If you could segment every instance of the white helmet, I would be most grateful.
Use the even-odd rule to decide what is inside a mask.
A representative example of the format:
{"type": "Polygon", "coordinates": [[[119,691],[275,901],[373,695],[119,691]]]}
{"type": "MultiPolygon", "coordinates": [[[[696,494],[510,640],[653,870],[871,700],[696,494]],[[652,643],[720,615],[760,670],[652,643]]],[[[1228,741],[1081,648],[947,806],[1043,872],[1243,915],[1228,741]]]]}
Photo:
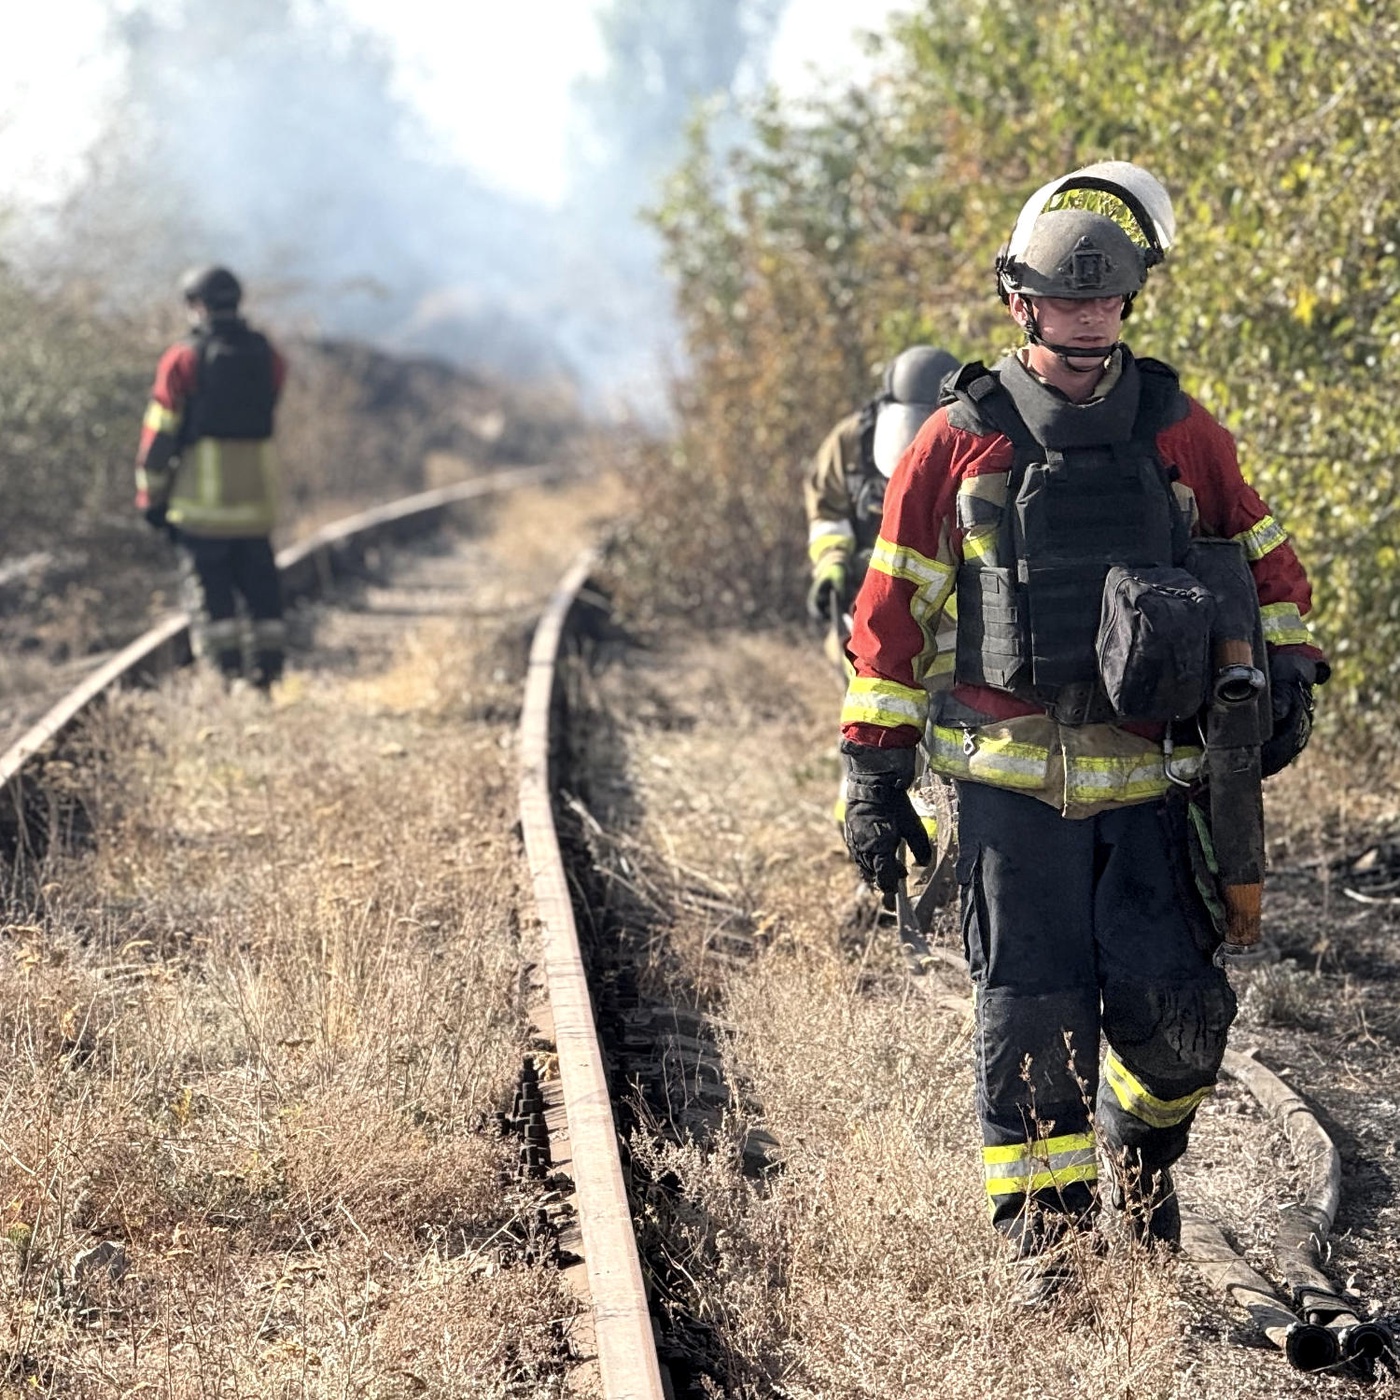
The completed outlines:
{"type": "MultiPolygon", "coordinates": [[[[1137,291],[1150,268],[1163,261],[1176,236],[1175,219],[1169,195],[1153,175],[1129,161],[1107,161],[1091,164],[1043,185],[1023,206],[1008,242],[999,250],[996,267],[999,293],[1004,301],[1016,290],[1029,295],[1076,295],[1058,286],[1060,265],[1038,267],[1036,254],[1040,245],[1059,247],[1057,223],[1070,224],[1063,211],[1049,211],[1045,208],[1056,196],[1076,190],[1099,190],[1119,199],[1133,219],[1145,244],[1131,268],[1127,257],[1118,257],[1118,275],[1107,279],[1113,284],[1110,294],[1121,290],[1128,280],[1138,282],[1127,294],[1137,291]],[[1038,286],[1053,287],[1050,291],[1035,291],[1038,286]]],[[[1105,217],[1079,213],[1079,220],[1100,219],[1108,223],[1105,217]]],[[[1111,232],[1105,228],[1099,232],[1111,240],[1111,232]]],[[[1085,231],[1093,238],[1096,231],[1086,227],[1085,231]]]]}

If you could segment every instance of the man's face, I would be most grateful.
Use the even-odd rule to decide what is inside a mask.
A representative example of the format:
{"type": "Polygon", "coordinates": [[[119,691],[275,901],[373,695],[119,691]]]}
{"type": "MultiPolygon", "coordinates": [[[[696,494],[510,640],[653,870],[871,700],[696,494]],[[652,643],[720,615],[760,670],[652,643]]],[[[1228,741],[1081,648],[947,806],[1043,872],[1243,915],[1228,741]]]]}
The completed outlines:
{"type": "Polygon", "coordinates": [[[1124,300],[1121,295],[1081,299],[1042,297],[1031,299],[1018,296],[1012,298],[1011,312],[1023,327],[1027,324],[1029,310],[1033,305],[1041,339],[1053,345],[1099,347],[1115,343],[1119,338],[1122,326],[1124,300]]]}

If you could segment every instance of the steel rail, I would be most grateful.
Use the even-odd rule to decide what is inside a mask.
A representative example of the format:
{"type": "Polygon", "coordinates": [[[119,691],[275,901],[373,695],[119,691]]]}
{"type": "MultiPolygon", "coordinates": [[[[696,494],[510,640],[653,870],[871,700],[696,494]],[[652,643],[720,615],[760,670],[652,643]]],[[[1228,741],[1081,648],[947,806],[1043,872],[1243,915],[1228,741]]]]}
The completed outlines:
{"type": "MultiPolygon", "coordinates": [[[[505,469],[473,479],[388,502],[331,523],[278,552],[276,559],[286,603],[317,596],[351,568],[364,548],[389,540],[407,538],[435,527],[457,503],[558,479],[558,469],[543,467],[505,469]]],[[[25,802],[23,777],[26,766],[69,730],[88,707],[112,687],[150,682],[190,661],[189,616],[177,612],[153,626],[88,675],[0,755],[0,824],[11,818],[23,832],[25,802]]]]}
{"type": "Polygon", "coordinates": [[[519,800],[524,841],[540,920],[548,995],[566,1113],[572,1168],[604,1400],[662,1400],[665,1395],[619,1149],[619,1139],[554,815],[550,755],[558,660],[572,614],[596,557],[588,551],[577,560],[557,586],[536,629],[531,649],[520,726],[519,800]]]}

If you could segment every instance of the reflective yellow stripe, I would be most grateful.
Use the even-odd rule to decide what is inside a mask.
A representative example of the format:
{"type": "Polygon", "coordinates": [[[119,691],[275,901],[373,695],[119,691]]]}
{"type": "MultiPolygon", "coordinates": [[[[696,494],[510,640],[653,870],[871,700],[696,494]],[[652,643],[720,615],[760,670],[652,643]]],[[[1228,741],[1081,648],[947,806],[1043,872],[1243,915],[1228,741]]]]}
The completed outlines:
{"type": "Polygon", "coordinates": [[[999,527],[995,524],[975,527],[962,538],[962,550],[965,560],[978,560],[983,559],[994,551],[999,535],[999,527]]]}
{"type": "Polygon", "coordinates": [[[917,788],[911,790],[910,794],[912,806],[932,844],[936,848],[938,829],[938,821],[936,811],[932,810],[924,796],[917,788]]]}
{"type": "Polygon", "coordinates": [[[982,730],[972,731],[970,745],[967,730],[935,725],[932,730],[929,757],[930,768],[946,776],[984,781],[1000,786],[1034,790],[1044,786],[1049,759],[1048,750],[1042,746],[1023,743],[982,730]]]}
{"type": "Polygon", "coordinates": [[[206,621],[196,617],[192,633],[193,648],[197,656],[205,657],[218,652],[237,649],[242,642],[242,627],[237,619],[222,619],[215,621],[206,621]]]}
{"type": "Polygon", "coordinates": [[[1252,561],[1257,561],[1287,541],[1286,532],[1271,515],[1267,516],[1245,531],[1235,536],[1235,540],[1243,544],[1248,558],[1252,561]]]}
{"type": "Polygon", "coordinates": [[[1105,1060],[1105,1076],[1123,1110],[1154,1128],[1166,1128],[1178,1125],[1206,1098],[1213,1092],[1213,1086],[1206,1086],[1178,1099],[1164,1100],[1152,1095],[1126,1067],[1111,1049],[1105,1060]]]}
{"type": "Polygon", "coordinates": [[[855,530],[849,521],[817,519],[809,524],[808,554],[811,561],[815,563],[825,554],[836,551],[847,554],[855,543],[855,530]]]}
{"type": "Polygon", "coordinates": [[[1274,645],[1289,645],[1312,644],[1313,638],[1307,626],[1303,621],[1297,605],[1290,602],[1262,605],[1261,612],[1265,640],[1274,645]]]}
{"type": "Polygon", "coordinates": [[[213,536],[258,535],[270,532],[276,515],[275,456],[271,440],[226,442],[205,438],[184,453],[171,490],[168,519],[174,524],[213,536]]]}
{"type": "Polygon", "coordinates": [[[849,684],[841,715],[841,724],[861,723],[890,728],[910,725],[922,731],[926,719],[928,700],[927,692],[921,687],[916,688],[881,679],[854,677],[849,684]]]}
{"type": "MultiPolygon", "coordinates": [[[[1139,756],[1069,757],[1066,766],[1066,801],[1073,803],[1100,803],[1106,801],[1135,802],[1147,800],[1164,793],[1169,785],[1163,766],[1161,752],[1139,756]]],[[[1173,768],[1182,778],[1191,779],[1198,774],[1203,755],[1199,748],[1181,746],[1174,751],[1173,768]]]]}
{"type": "MultiPolygon", "coordinates": [[[[1067,738],[1072,731],[1054,731],[1067,737],[1065,744],[1053,748],[1044,742],[1028,742],[1010,737],[1012,721],[1006,726],[989,724],[970,730],[934,724],[929,735],[929,764],[934,771],[949,777],[982,781],[997,786],[1026,791],[1043,792],[1053,780],[1056,800],[1061,797],[1059,782],[1063,772],[1063,805],[1068,809],[1093,809],[1152,800],[1169,790],[1161,749],[1147,740],[1133,740],[1132,752],[1112,754],[1076,753],[1067,738]]],[[[1189,780],[1198,775],[1204,758],[1199,746],[1181,745],[1173,753],[1173,772],[1189,780]]],[[[1118,734],[1119,747],[1127,736],[1118,734]]]]}
{"type": "Polygon", "coordinates": [[[915,584],[915,591],[909,602],[910,615],[922,633],[924,645],[911,662],[914,677],[921,680],[930,674],[938,659],[939,651],[935,635],[946,604],[953,591],[955,576],[952,566],[923,555],[907,546],[897,544],[881,536],[877,540],[870,561],[869,569],[915,584]]]}
{"type": "Polygon", "coordinates": [[[950,590],[954,572],[951,566],[923,555],[905,545],[899,545],[880,535],[877,539],[870,561],[870,569],[911,582],[922,590],[927,590],[931,596],[950,590]]]}
{"type": "Polygon", "coordinates": [[[257,503],[233,507],[216,504],[206,509],[203,502],[172,497],[169,504],[168,517],[172,524],[193,526],[214,527],[231,534],[244,533],[257,535],[269,532],[274,524],[273,513],[266,503],[257,503]]]}
{"type": "Polygon", "coordinates": [[[143,426],[157,433],[162,433],[173,436],[178,433],[182,416],[153,400],[148,405],[143,421],[143,426]]]}
{"type": "Polygon", "coordinates": [[[194,444],[195,500],[202,506],[216,506],[220,500],[221,488],[220,457],[217,440],[205,438],[194,444]]]}
{"type": "Polygon", "coordinates": [[[1093,1134],[1086,1133],[1065,1135],[1024,1143],[983,1148],[985,1186],[990,1197],[1061,1187],[1077,1181],[1089,1182],[1097,1180],[1097,1164],[1093,1134]]]}

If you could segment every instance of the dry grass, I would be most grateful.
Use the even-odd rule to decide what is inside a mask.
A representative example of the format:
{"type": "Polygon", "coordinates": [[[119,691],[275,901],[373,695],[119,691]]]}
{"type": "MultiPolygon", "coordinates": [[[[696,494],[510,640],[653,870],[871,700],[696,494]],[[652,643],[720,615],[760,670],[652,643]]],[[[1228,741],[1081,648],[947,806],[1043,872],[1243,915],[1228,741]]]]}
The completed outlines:
{"type": "MultiPolygon", "coordinates": [[[[97,835],[95,849],[51,860],[40,897],[10,912],[0,964],[0,1239],[1,1396],[553,1396],[566,1383],[573,1302],[552,1269],[525,1266],[522,1239],[538,1195],[507,1180],[515,1149],[496,1136],[494,1113],[507,1108],[525,1042],[519,1002],[521,868],[514,836],[513,706],[523,671],[522,618],[508,607],[487,622],[422,620],[399,639],[361,636],[358,670],[296,668],[272,706],[185,675],[154,694],[119,698],[92,739],[102,761],[86,795],[97,835]],[[74,1256],[106,1239],[120,1243],[127,1270],[73,1273],[74,1256]]],[[[529,588],[489,561],[479,575],[482,609],[529,588]]],[[[343,651],[354,622],[329,617],[323,629],[343,651]]]]}
{"type": "MultiPolygon", "coordinates": [[[[726,1393],[848,1400],[893,1396],[1160,1397],[1275,1397],[1331,1393],[1336,1381],[1301,1377],[1176,1261],[1149,1257],[1108,1231],[1106,1256],[1082,1259],[1086,1283],[1077,1303],[1039,1318],[1018,1313],[997,1237],[985,1224],[967,1018],[946,1000],[967,990],[951,978],[923,988],[903,974],[891,930],[848,920],[855,880],[828,814],[837,781],[837,688],[811,641],[771,634],[715,642],[681,641],[630,657],[625,671],[603,681],[608,704],[627,731],[628,775],[642,814],[627,856],[653,889],[671,887],[653,974],[684,998],[711,996],[726,1024],[726,1075],[735,1092],[731,1131],[704,1145],[637,1144],[649,1177],[648,1222],[692,1283],[691,1312],[708,1326],[712,1363],[726,1393]],[[765,936],[760,955],[738,969],[714,958],[716,933],[735,918],[685,898],[698,876],[765,936]],[[761,1180],[740,1174],[742,1130],[756,1117],[781,1141],[781,1168],[761,1180]]],[[[1203,1115],[1180,1181],[1184,1198],[1229,1226],[1257,1264],[1267,1266],[1286,1150],[1279,1135],[1235,1089],[1225,1085],[1203,1115]]]]}

